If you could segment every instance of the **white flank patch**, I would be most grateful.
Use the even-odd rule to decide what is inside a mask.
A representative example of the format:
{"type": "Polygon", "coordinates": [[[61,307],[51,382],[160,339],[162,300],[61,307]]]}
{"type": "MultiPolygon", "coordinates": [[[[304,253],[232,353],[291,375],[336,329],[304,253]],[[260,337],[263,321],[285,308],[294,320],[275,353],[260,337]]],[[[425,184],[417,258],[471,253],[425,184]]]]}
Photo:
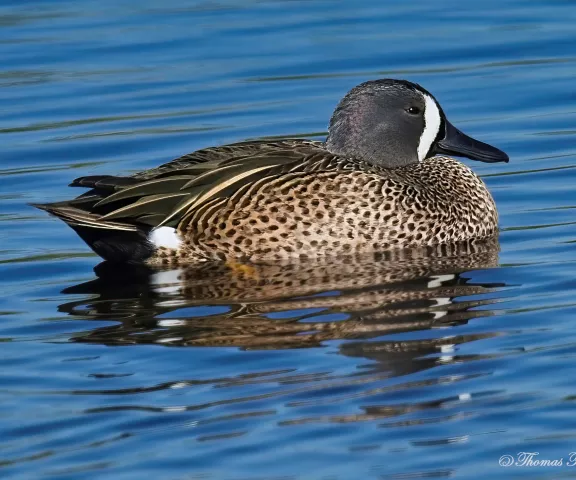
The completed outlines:
{"type": "Polygon", "coordinates": [[[181,241],[179,237],[175,228],[165,226],[161,226],[163,227],[156,228],[151,231],[149,235],[149,240],[156,248],[162,247],[166,248],[175,249],[179,248],[181,241]]]}
{"type": "Polygon", "coordinates": [[[418,157],[420,161],[424,160],[439,132],[441,121],[440,112],[436,103],[429,95],[423,94],[425,101],[425,105],[424,118],[425,126],[419,141],[418,152],[418,157]]]}

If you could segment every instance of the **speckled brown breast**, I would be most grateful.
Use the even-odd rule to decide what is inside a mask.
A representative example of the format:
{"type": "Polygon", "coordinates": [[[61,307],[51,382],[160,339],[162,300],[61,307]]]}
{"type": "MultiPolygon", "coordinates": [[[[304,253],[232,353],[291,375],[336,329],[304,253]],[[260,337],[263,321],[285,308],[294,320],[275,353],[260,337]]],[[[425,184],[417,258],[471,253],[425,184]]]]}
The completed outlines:
{"type": "Polygon", "coordinates": [[[150,263],[176,263],[193,260],[237,258],[247,260],[302,258],[331,254],[335,255],[439,244],[491,236],[497,231],[498,215],[493,199],[481,179],[467,166],[450,157],[436,156],[414,165],[391,170],[382,169],[374,172],[354,171],[302,172],[261,179],[235,195],[207,204],[179,227],[179,232],[184,241],[179,251],[160,249],[150,263]]]}

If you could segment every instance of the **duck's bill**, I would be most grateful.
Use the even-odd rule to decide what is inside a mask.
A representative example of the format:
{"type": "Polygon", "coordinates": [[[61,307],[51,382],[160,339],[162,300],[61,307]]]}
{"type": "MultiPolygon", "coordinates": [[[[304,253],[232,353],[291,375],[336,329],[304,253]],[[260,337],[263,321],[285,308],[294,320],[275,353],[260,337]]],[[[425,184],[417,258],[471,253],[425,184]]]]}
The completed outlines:
{"type": "Polygon", "coordinates": [[[445,136],[437,143],[434,154],[446,154],[466,157],[473,160],[492,163],[497,162],[508,162],[509,158],[507,154],[500,150],[492,146],[474,139],[460,131],[446,120],[445,123],[445,136]]]}

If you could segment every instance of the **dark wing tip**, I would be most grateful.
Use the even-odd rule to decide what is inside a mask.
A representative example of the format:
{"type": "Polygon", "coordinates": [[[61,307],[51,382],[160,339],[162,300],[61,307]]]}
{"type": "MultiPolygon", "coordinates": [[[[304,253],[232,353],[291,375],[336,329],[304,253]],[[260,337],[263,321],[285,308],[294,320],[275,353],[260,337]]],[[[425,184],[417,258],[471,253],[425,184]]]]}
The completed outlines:
{"type": "Polygon", "coordinates": [[[50,212],[51,208],[50,204],[32,203],[26,203],[30,206],[41,210],[50,212]]]}

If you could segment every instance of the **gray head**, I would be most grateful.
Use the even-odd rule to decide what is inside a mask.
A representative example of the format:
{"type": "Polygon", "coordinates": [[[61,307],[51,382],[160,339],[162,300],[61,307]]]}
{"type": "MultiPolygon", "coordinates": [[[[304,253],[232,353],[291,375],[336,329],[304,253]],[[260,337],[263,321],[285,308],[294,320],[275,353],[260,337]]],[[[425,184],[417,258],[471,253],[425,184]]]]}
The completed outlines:
{"type": "Polygon", "coordinates": [[[437,153],[452,154],[486,162],[508,162],[508,157],[504,152],[470,137],[461,132],[449,123],[436,99],[428,92],[418,85],[404,80],[383,79],[363,83],[355,87],[342,99],[334,112],[330,122],[326,146],[329,151],[335,154],[364,160],[370,163],[388,168],[394,168],[419,162],[437,153]]]}

